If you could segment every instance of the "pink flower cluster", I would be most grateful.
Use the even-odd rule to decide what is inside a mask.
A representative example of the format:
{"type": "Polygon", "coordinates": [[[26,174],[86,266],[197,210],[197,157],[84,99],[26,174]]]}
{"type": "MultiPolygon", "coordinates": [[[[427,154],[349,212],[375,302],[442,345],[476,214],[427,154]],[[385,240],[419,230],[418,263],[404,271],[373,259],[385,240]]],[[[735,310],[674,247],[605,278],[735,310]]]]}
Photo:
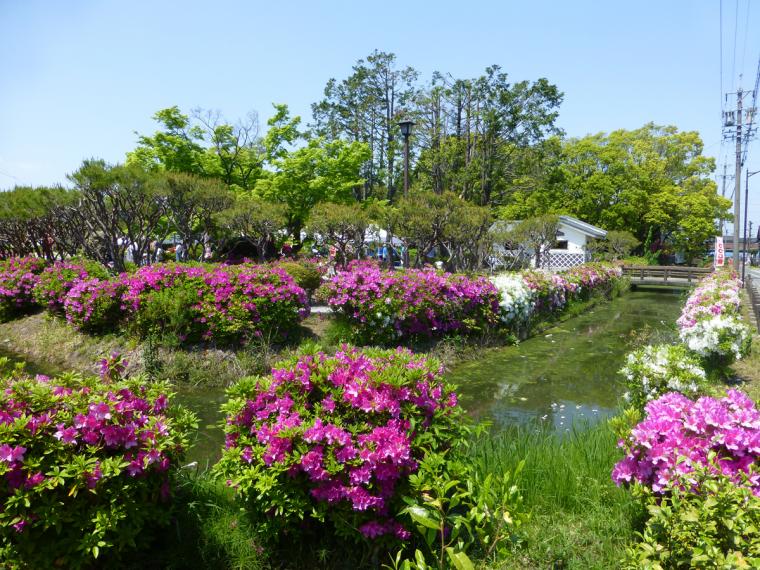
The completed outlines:
{"type": "Polygon", "coordinates": [[[145,310],[155,292],[172,291],[174,302],[180,304],[172,310],[185,318],[184,328],[180,333],[183,338],[191,340],[238,342],[270,332],[285,333],[309,314],[308,296],[284,270],[275,267],[247,264],[232,266],[207,266],[157,264],[141,268],[133,274],[122,274],[111,280],[85,280],[74,286],[65,301],[67,320],[81,328],[104,328],[135,320],[143,330],[162,323],[149,322],[156,314],[145,310]]]}
{"type": "Polygon", "coordinates": [[[666,492],[672,482],[688,476],[697,466],[719,471],[740,485],[748,485],[755,495],[760,495],[760,474],[756,472],[760,455],[760,413],[751,399],[739,390],[728,390],[726,397],[720,400],[704,396],[695,402],[678,393],[670,393],[648,403],[645,408],[646,418],[633,429],[628,439],[619,443],[628,451],[626,457],[615,465],[611,478],[618,484],[640,483],[659,493],[666,492]],[[716,462],[709,461],[711,454],[715,454],[716,462]]]}
{"type": "Polygon", "coordinates": [[[36,305],[33,293],[39,277],[46,264],[43,259],[28,257],[22,258],[10,258],[6,260],[0,261],[0,321],[4,320],[19,312],[25,311],[36,305]]]}
{"type": "Polygon", "coordinates": [[[86,262],[56,261],[41,272],[34,289],[34,297],[39,304],[53,312],[62,312],[69,291],[81,281],[96,277],[103,278],[108,277],[105,268],[93,262],[86,262]]]}
{"type": "Polygon", "coordinates": [[[534,271],[524,272],[523,277],[529,287],[537,293],[535,311],[551,312],[562,310],[570,300],[587,298],[593,291],[610,286],[613,281],[622,277],[622,268],[616,265],[597,263],[590,263],[571,268],[558,274],[549,275],[545,273],[534,271]]]}
{"type": "Polygon", "coordinates": [[[3,435],[0,445],[0,546],[6,562],[38,568],[91,566],[98,554],[91,546],[99,543],[101,553],[110,548],[120,549],[119,543],[132,544],[147,521],[166,519],[168,515],[166,503],[170,497],[170,469],[182,460],[194,416],[186,412],[169,413],[166,383],[143,383],[139,378],[122,380],[118,377],[123,361],[117,356],[106,361],[102,378],[65,374],[57,378],[40,375],[33,378],[14,372],[0,376],[0,431],[3,435]]]}
{"type": "Polygon", "coordinates": [[[736,275],[726,271],[718,271],[699,281],[699,286],[695,288],[685,303],[677,323],[680,329],[688,329],[693,327],[701,320],[721,315],[734,315],[738,313],[740,308],[740,292],[742,288],[742,282],[736,275]]]}
{"type": "MultiPolygon", "coordinates": [[[[75,388],[56,384],[44,377],[38,377],[38,383],[45,386],[54,403],[41,409],[29,397],[29,384],[11,384],[0,400],[0,425],[10,425],[23,417],[24,423],[21,432],[13,435],[17,439],[34,439],[38,452],[52,445],[52,440],[56,440],[76,453],[88,447],[93,454],[103,452],[104,456],[121,456],[128,464],[124,471],[131,477],[144,476],[149,472],[164,473],[169,469],[170,462],[167,452],[178,451],[166,446],[167,426],[165,412],[167,400],[165,394],[149,402],[143,394],[124,388],[97,394],[89,387],[75,388]],[[43,439],[49,443],[40,445],[43,439]]],[[[24,454],[28,448],[18,445],[13,447],[5,443],[0,449],[0,460],[5,462],[4,476],[9,492],[22,486],[28,488],[42,483],[46,478],[39,473],[29,471],[24,464],[24,454]]],[[[83,482],[89,488],[95,488],[102,475],[98,470],[84,474],[83,482]]]]}
{"type": "MultiPolygon", "coordinates": [[[[388,534],[404,539],[410,535],[394,518],[398,504],[398,488],[407,476],[417,470],[422,451],[418,441],[426,437],[429,445],[437,436],[428,430],[435,422],[441,428],[454,421],[459,410],[455,393],[444,386],[439,379],[440,368],[406,350],[364,352],[344,346],[333,357],[321,353],[306,355],[273,370],[270,378],[261,379],[238,395],[243,396],[227,418],[226,451],[219,467],[236,488],[250,480],[249,471],[277,478],[277,493],[305,494],[328,512],[352,513],[361,532],[370,538],[388,534]]],[[[255,501],[266,510],[269,498],[266,492],[255,501]]]]}
{"type": "Polygon", "coordinates": [[[497,324],[499,317],[499,293],[487,278],[474,278],[429,270],[386,271],[371,263],[353,262],[347,270],[339,273],[326,285],[328,304],[358,328],[357,336],[364,342],[388,343],[402,337],[418,336],[431,337],[453,332],[467,333],[482,330],[497,324]]]}

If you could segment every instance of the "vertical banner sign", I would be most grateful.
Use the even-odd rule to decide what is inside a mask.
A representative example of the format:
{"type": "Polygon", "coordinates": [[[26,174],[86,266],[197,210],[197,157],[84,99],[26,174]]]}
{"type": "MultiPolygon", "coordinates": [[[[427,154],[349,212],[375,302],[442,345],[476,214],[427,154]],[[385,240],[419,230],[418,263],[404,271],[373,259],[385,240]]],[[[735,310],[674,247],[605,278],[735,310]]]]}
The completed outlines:
{"type": "Polygon", "coordinates": [[[723,267],[725,262],[725,252],[724,248],[723,237],[716,237],[715,250],[715,267],[723,267]]]}

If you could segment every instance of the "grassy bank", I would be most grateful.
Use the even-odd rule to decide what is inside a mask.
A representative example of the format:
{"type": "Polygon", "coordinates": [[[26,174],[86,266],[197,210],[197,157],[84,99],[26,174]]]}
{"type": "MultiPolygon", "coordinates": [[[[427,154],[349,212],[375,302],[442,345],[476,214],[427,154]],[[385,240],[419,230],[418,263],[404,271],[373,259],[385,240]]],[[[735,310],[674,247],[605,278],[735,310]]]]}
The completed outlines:
{"type": "Polygon", "coordinates": [[[472,457],[481,472],[497,474],[513,470],[523,458],[525,465],[519,484],[530,518],[518,537],[519,541],[507,559],[487,561],[488,568],[617,568],[625,545],[632,539],[642,520],[641,508],[628,491],[616,487],[610,477],[611,468],[621,457],[614,434],[605,421],[593,427],[580,426],[564,438],[547,432],[526,428],[508,429],[494,437],[481,440],[474,446],[472,457]]]}
{"type": "MultiPolygon", "coordinates": [[[[176,385],[227,387],[243,376],[268,372],[273,363],[296,350],[302,342],[317,342],[324,351],[333,351],[350,336],[349,331],[330,315],[316,314],[306,319],[289,343],[277,347],[264,341],[236,349],[209,346],[177,347],[166,346],[160,341],[141,341],[123,334],[94,335],[81,333],[61,319],[41,312],[0,324],[0,350],[27,361],[33,371],[46,373],[67,370],[91,374],[96,373],[99,359],[117,350],[128,360],[130,373],[144,372],[165,379],[176,385]]],[[[516,335],[501,331],[464,337],[450,337],[411,344],[410,349],[439,359],[448,368],[462,361],[480,358],[490,349],[496,349],[519,342],[516,335]]],[[[610,293],[596,292],[589,300],[570,303],[564,311],[536,319],[520,336],[525,338],[539,334],[551,327],[586,312],[596,306],[622,294],[628,289],[627,283],[621,280],[610,293]]]]}

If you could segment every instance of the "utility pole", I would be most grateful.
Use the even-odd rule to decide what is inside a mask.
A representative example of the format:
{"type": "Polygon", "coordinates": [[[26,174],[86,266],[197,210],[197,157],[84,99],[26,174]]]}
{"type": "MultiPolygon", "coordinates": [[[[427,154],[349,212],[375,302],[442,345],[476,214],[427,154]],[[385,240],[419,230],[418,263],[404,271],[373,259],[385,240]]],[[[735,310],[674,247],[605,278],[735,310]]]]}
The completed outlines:
{"type": "Polygon", "coordinates": [[[741,185],[742,147],[741,143],[742,131],[743,100],[741,86],[737,93],[737,113],[736,134],[735,138],[736,144],[735,188],[734,195],[734,224],[733,249],[732,258],[734,271],[738,271],[739,237],[739,230],[741,219],[741,185]]]}
{"type": "MultiPolygon", "coordinates": [[[[724,161],[723,168],[722,182],[721,193],[721,197],[725,197],[726,193],[726,182],[728,177],[727,172],[727,168],[728,164],[727,161],[724,161]]],[[[724,227],[725,221],[722,217],[719,224],[720,234],[722,238],[724,235],[724,227]]]]}

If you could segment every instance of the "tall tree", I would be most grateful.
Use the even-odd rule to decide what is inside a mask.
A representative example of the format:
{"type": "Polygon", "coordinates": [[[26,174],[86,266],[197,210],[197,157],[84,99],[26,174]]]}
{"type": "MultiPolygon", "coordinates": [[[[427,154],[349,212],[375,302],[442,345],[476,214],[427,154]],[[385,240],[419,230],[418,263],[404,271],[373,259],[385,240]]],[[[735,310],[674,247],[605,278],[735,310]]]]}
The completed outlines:
{"type": "Polygon", "coordinates": [[[325,99],[312,105],[314,119],[313,130],[317,134],[331,140],[338,138],[365,143],[371,151],[362,172],[365,182],[360,198],[371,196],[381,187],[385,188],[387,197],[392,200],[398,188],[398,165],[402,158],[399,154],[399,130],[397,124],[401,113],[411,106],[415,95],[415,83],[418,77],[417,71],[410,67],[397,67],[395,54],[375,51],[365,59],[361,59],[353,66],[351,75],[342,81],[329,80],[324,91],[325,99]]]}

